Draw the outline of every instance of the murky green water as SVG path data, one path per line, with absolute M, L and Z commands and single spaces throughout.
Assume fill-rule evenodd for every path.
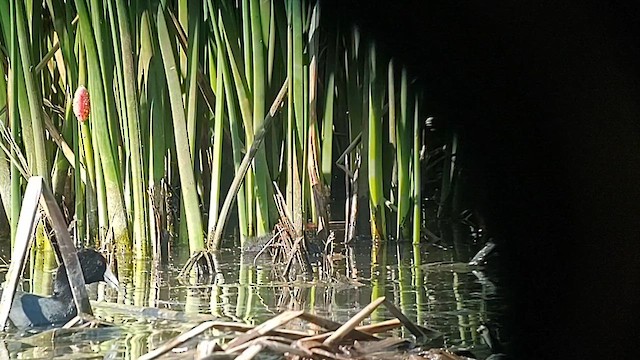
M 387 296 L 413 321 L 436 329 L 444 334 L 441 346 L 471 347 L 477 353 L 486 355 L 486 347 L 474 330 L 483 322 L 490 321 L 500 324 L 504 307 L 499 280 L 491 270 L 491 264 L 480 273 L 462 266 L 413 266 L 417 259 L 422 264 L 445 262 L 467 262 L 483 244 L 465 240 L 462 245 L 426 245 L 416 250 L 409 244 L 390 243 L 380 254 L 378 264 L 372 264 L 370 241 L 362 239 L 348 249 L 348 268 L 338 269 L 339 280 L 308 282 L 297 281 L 287 282 L 273 278 L 270 262 L 254 264 L 250 260 L 241 265 L 238 247 L 220 252 L 221 273 L 212 284 L 177 279 L 179 268 L 186 260 L 183 255 L 176 255 L 171 266 L 157 266 L 149 262 L 134 264 L 134 275 L 121 278 L 122 289 L 118 292 L 101 284 L 89 288 L 92 299 L 102 302 L 94 307 L 96 317 L 114 325 L 100 328 L 28 332 L 10 332 L 3 334 L 0 343 L 0 358 L 71 358 L 78 359 L 101 358 L 136 358 L 203 320 L 202 314 L 212 315 L 227 321 L 239 321 L 250 324 L 261 323 L 283 310 L 300 309 L 343 323 L 378 296 Z M 371 316 L 376 321 L 393 318 L 386 309 L 381 308 Z M 155 313 L 151 310 L 140 311 L 143 306 L 171 310 L 164 314 Z M 197 339 L 225 337 L 230 335 L 210 332 Z M 180 350 L 191 351 L 198 342 L 192 340 Z M 399 330 L 394 335 L 410 337 L 409 333 Z M 9 259 L 6 247 L 0 254 L 5 259 Z M 178 352 L 167 357 L 179 357 L 186 354 Z M 306 323 L 296 323 L 297 327 L 306 328 Z M 113 303 L 129 305 L 115 307 Z

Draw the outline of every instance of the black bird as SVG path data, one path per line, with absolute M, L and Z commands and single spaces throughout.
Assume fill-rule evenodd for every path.
M 505 360 L 512 359 L 508 356 L 504 352 L 503 346 L 497 338 L 493 330 L 485 325 L 480 325 L 476 331 L 480 334 L 484 341 L 490 349 L 492 354 L 485 360 Z
M 77 311 L 64 265 L 57 268 L 54 284 L 53 295 L 49 297 L 44 297 L 29 293 L 17 292 L 14 297 L 9 315 L 10 320 L 17 328 L 21 329 L 51 325 L 59 325 L 67 322 L 77 315 Z M 78 251 L 79 260 L 86 284 L 103 281 L 116 288 L 120 285 L 114 274 L 108 269 L 106 260 L 98 251 L 91 249 L 83 249 Z

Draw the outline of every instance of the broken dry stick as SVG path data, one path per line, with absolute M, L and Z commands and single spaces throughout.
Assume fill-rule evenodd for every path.
M 327 330 L 334 331 L 338 329 L 343 325 L 340 323 L 311 314 L 307 313 L 303 313 L 300 317 L 302 319 L 322 327 Z M 351 339 L 357 340 L 374 341 L 379 339 L 369 334 L 362 332 L 357 329 L 353 329 L 348 335 Z
M 148 353 L 141 356 L 138 360 L 149 360 L 154 359 L 162 355 L 176 347 L 209 329 L 214 326 L 217 322 L 211 321 L 209 322 L 205 322 L 188 331 L 184 333 L 179 335 L 163 345 L 156 349 Z
M 322 343 L 329 346 L 336 342 L 340 340 L 345 336 L 374 311 L 385 299 L 385 297 L 380 297 L 368 305 L 338 329 L 328 338 Z
M 253 329 L 242 335 L 241 335 L 234 339 L 228 344 L 227 349 L 231 349 L 268 333 L 273 330 L 300 316 L 304 311 L 286 311 L 273 318 L 261 324 Z
M 399 319 L 408 330 L 417 338 L 426 337 L 427 335 L 421 329 L 402 313 L 402 311 L 397 308 L 394 304 L 389 301 L 385 300 L 384 303 L 386 308 L 390 311 L 392 315 Z
M 236 360 L 248 360 L 253 359 L 256 355 L 262 351 L 264 347 L 263 345 L 258 343 L 258 344 L 253 345 L 248 348 L 241 354 L 237 357 L 236 356 Z

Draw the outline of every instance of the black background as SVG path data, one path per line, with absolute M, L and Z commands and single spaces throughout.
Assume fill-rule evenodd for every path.
M 635 356 L 638 340 L 640 272 L 640 75 L 640 6 L 637 2 L 585 1 L 493 1 L 420 0 L 384 1 L 324 1 L 323 23 L 345 27 L 353 23 L 360 25 L 363 36 L 376 39 L 379 49 L 405 64 L 424 86 L 431 114 L 455 123 L 462 129 L 466 154 L 465 167 L 469 170 L 478 201 L 493 235 L 504 243 L 503 256 L 509 287 L 511 348 L 516 358 L 607 358 Z

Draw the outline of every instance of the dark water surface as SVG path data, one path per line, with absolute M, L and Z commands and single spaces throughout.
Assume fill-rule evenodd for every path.
M 337 268 L 338 280 L 305 282 L 301 281 L 285 282 L 273 277 L 273 264 L 261 260 L 254 265 L 252 259 L 241 259 L 239 247 L 234 245 L 220 253 L 222 275 L 217 277 L 213 284 L 177 279 L 180 267 L 186 260 L 186 255 L 177 255 L 168 266 L 155 266 L 150 262 L 134 263 L 134 270 L 121 277 L 121 292 L 106 288 L 103 283 L 90 287 L 90 296 L 100 303 L 94 305 L 94 316 L 114 326 L 98 328 L 47 331 L 43 329 L 25 332 L 8 331 L 0 342 L 0 358 L 136 358 L 204 320 L 201 314 L 214 315 L 222 320 L 258 324 L 285 310 L 300 309 L 343 323 L 378 296 L 386 296 L 411 319 L 419 324 L 429 326 L 443 333 L 443 339 L 432 346 L 472 348 L 482 359 L 488 352 L 475 330 L 482 323 L 491 322 L 500 326 L 505 309 L 498 273 L 492 270 L 496 255 L 480 273 L 462 265 L 451 265 L 450 262 L 467 262 L 483 245 L 482 241 L 464 241 L 462 245 L 429 244 L 414 249 L 411 244 L 391 242 L 382 253 L 380 264 L 372 264 L 370 239 L 359 239 L 354 246 L 348 249 L 355 266 L 349 271 Z M 228 339 L 230 335 L 212 331 L 184 345 L 181 351 L 193 351 L 198 340 L 217 338 Z M 385 308 L 380 308 L 365 322 L 392 319 L 391 315 Z M 170 310 L 166 315 L 141 308 L 154 308 Z M 393 335 L 411 337 L 405 330 L 397 330 Z M 293 328 L 308 328 L 307 323 L 292 323 Z M 5 246 L 0 253 L 4 259 L 9 259 L 8 250 Z M 442 265 L 413 266 L 418 261 L 422 264 L 446 263 Z M 0 273 L 3 278 L 7 267 Z M 168 356 L 179 357 L 179 353 Z

